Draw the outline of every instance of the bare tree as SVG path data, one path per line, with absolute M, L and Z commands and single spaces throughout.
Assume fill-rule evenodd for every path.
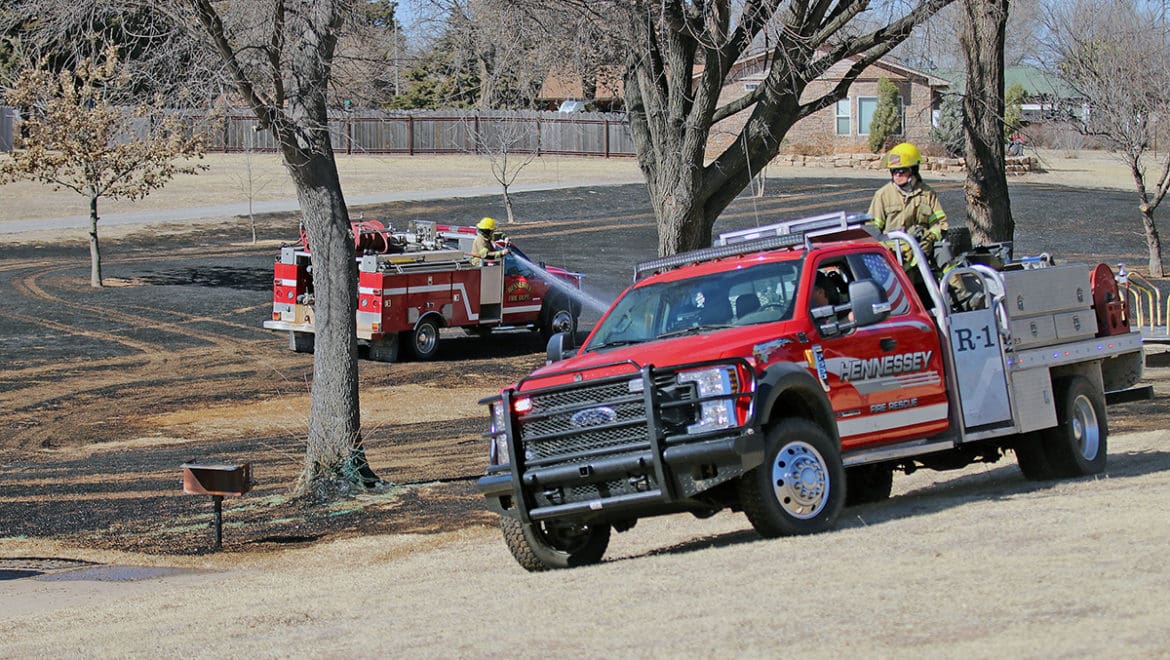
M 1170 44 L 1167 40 L 1166 24 L 1153 7 L 1139 5 L 1128 0 L 1070 0 L 1053 6 L 1048 17 L 1058 75 L 1086 101 L 1084 109 L 1071 109 L 1069 116 L 1084 134 L 1097 137 L 1129 167 L 1140 203 L 1138 209 L 1148 249 L 1149 274 L 1154 277 L 1164 277 L 1160 237 L 1153 215 L 1170 188 L 1170 150 L 1160 155 L 1152 151 L 1157 119 L 1170 117 Z
M 245 136 L 245 146 L 243 154 L 244 163 L 242 175 L 234 181 L 235 186 L 247 199 L 249 223 L 252 243 L 257 243 L 257 230 L 254 212 L 254 205 L 257 195 L 274 182 L 272 177 L 260 173 L 255 166 L 256 156 L 256 134 L 252 131 L 246 131 Z
M 534 128 L 536 119 L 529 113 L 522 114 L 514 113 L 501 114 L 497 112 L 486 115 L 477 114 L 464 122 L 474 147 L 474 153 L 488 162 L 493 178 L 501 185 L 508 224 L 516 222 L 510 188 L 523 169 L 534 161 L 538 153 L 537 134 Z
M 74 56 L 72 36 L 80 23 L 113 30 L 120 38 L 131 37 L 135 45 L 136 81 L 141 90 L 198 91 L 209 108 L 214 101 L 246 105 L 256 115 L 260 129 L 272 132 L 297 191 L 303 220 L 314 255 L 315 354 L 305 461 L 296 491 L 301 494 L 326 497 L 356 487 L 373 487 L 382 483 L 369 467 L 362 444 L 357 378 L 356 303 L 357 272 L 350 223 L 334 159 L 328 124 L 329 89 L 339 41 L 354 25 L 368 25 L 367 3 L 360 0 L 189 0 L 13 0 L 9 6 L 14 20 L 31 27 L 22 34 L 46 51 Z
M 545 75 L 544 59 L 539 53 L 541 42 L 535 38 L 537 32 L 532 13 L 523 11 L 514 3 L 502 0 L 425 0 L 424 5 L 435 35 L 431 43 L 432 57 L 445 59 L 452 73 L 477 84 L 474 107 L 481 109 L 520 108 L 531 107 Z
M 640 167 L 646 180 L 657 221 L 660 254 L 665 255 L 709 245 L 715 219 L 778 152 L 782 139 L 797 121 L 837 102 L 864 70 L 908 36 L 912 30 L 952 0 L 913 0 L 906 11 L 885 16 L 876 29 L 862 29 L 860 17 L 871 5 L 867 0 L 842 0 L 838 2 L 783 2 L 779 0 L 712 0 L 704 2 L 685 0 L 563 0 L 563 4 L 592 14 L 600 23 L 620 32 L 625 48 L 625 100 Z M 761 84 L 755 89 L 720 106 L 719 99 L 736 62 L 771 25 L 769 67 Z M 712 125 L 741 113 L 747 117 L 735 140 L 708 163 L 705 157 Z M 838 63 L 846 64 L 844 76 L 829 92 L 808 99 L 803 96 L 809 83 Z M 889 3 L 890 10 L 904 3 Z
M 966 82 L 963 109 L 965 141 L 966 182 L 964 187 L 967 209 L 967 221 L 975 244 L 1008 241 L 1015 235 L 1006 175 L 1004 132 L 1004 54 L 1005 32 L 1009 10 L 1009 0 L 962 0 L 963 19 L 960 42 L 966 62 Z
M 128 81 L 115 47 L 109 45 L 100 59 L 82 59 L 75 68 L 54 73 L 44 60 L 22 71 L 7 93 L 7 102 L 27 109 L 22 125 L 23 139 L 11 158 L 0 162 L 0 183 L 24 178 L 50 185 L 56 190 L 68 189 L 88 198 L 90 223 L 89 238 L 91 261 L 90 286 L 103 287 L 98 231 L 100 198 L 137 200 L 166 184 L 176 173 L 194 173 L 206 166 L 181 160 L 203 156 L 204 141 L 200 135 L 192 135 L 177 115 L 165 112 L 159 100 L 130 107 L 115 105 Z
M 361 436 L 357 371 L 356 312 L 357 267 L 354 257 L 354 242 L 328 130 L 327 91 L 338 38 L 355 5 L 354 0 L 278 0 L 226 3 L 203 0 L 182 0 L 178 7 L 187 12 L 176 18 L 196 20 L 209 46 L 217 54 L 241 98 L 258 118 L 260 127 L 273 133 L 295 186 L 314 259 L 313 279 L 316 334 L 306 457 L 298 489 L 303 494 L 325 495 L 352 485 L 370 487 L 381 483 L 366 462 Z
M 957 2 L 941 10 L 894 50 L 892 54 L 910 66 L 927 71 L 939 71 L 960 70 L 966 67 L 965 55 L 960 46 L 960 38 L 965 29 L 965 15 L 967 10 L 963 2 Z M 1006 66 L 1018 66 L 1043 62 L 1041 43 L 1044 35 L 1042 4 L 1047 0 L 1011 0 L 1010 12 L 1005 27 L 1004 58 Z

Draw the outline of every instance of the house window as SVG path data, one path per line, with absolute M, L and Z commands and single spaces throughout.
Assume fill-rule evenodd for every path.
M 878 104 L 878 97 L 859 97 L 858 102 L 859 115 L 858 120 L 858 135 L 869 135 L 871 123 Z M 899 97 L 897 110 L 898 112 L 898 125 L 894 132 L 895 136 L 903 134 L 905 119 L 904 107 Z
M 857 133 L 860 135 L 868 135 L 870 131 L 870 127 L 878 101 L 877 97 L 858 97 L 858 116 Z
M 850 135 L 850 119 L 851 103 L 849 98 L 838 100 L 836 104 L 835 127 L 835 131 L 837 135 Z

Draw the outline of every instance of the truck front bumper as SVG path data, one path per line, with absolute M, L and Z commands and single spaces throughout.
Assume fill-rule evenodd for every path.
M 764 434 L 750 425 L 732 435 L 685 442 L 678 440 L 650 444 L 642 450 L 552 466 L 527 468 L 521 473 L 507 465 L 492 467 L 476 484 L 493 511 L 529 522 L 560 518 L 599 520 L 644 517 L 694 508 L 694 496 L 740 476 L 764 461 Z

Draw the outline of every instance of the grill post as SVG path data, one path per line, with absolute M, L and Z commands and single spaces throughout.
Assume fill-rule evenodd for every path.
M 182 465 L 183 477 L 183 489 L 186 494 L 207 494 L 213 499 L 214 552 L 222 550 L 222 504 L 224 496 L 241 496 L 248 492 L 254 484 L 251 474 L 251 467 L 248 462 L 241 465 L 225 464 L 209 464 L 190 462 Z
M 214 509 L 214 518 L 215 540 L 214 549 L 219 552 L 222 548 L 222 507 L 223 495 L 213 495 Z

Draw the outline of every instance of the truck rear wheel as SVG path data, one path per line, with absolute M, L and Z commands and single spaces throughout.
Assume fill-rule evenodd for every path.
M 439 340 L 439 330 L 438 325 L 433 318 L 425 318 L 419 322 L 413 330 L 402 333 L 402 338 L 411 355 L 416 359 L 425 361 L 433 359 L 437 353 Z
M 883 501 L 889 498 L 892 491 L 893 469 L 883 465 L 862 465 L 845 469 L 847 489 L 845 506 L 852 506 Z
M 558 295 L 547 303 L 542 318 L 540 330 L 542 339 L 546 342 L 554 335 L 558 333 L 567 333 L 570 347 L 575 346 L 577 325 L 577 318 L 574 314 L 570 301 L 564 296 Z
M 1041 436 L 1039 432 L 1022 433 L 1015 437 L 1012 447 L 1016 456 L 1018 467 L 1026 479 L 1035 481 L 1055 479 L 1057 476 Z
M 741 506 L 755 529 L 765 538 L 816 533 L 832 528 L 845 501 L 845 475 L 837 445 L 824 430 L 809 420 L 795 418 L 785 420 L 769 430 L 766 443 L 766 461 L 740 478 L 737 488 Z
M 590 525 L 557 521 L 546 521 L 527 524 L 508 516 L 500 516 L 500 526 L 507 546 L 518 563 L 527 570 L 532 572 L 575 567 L 599 563 L 606 550 L 610 538 L 611 528 L 608 524 Z
M 1058 426 L 1041 431 L 1042 442 L 1056 477 L 1076 477 L 1097 474 L 1104 470 L 1107 457 L 1107 425 L 1104 395 L 1084 377 L 1075 376 L 1057 381 L 1053 385 L 1057 398 L 1056 410 Z

